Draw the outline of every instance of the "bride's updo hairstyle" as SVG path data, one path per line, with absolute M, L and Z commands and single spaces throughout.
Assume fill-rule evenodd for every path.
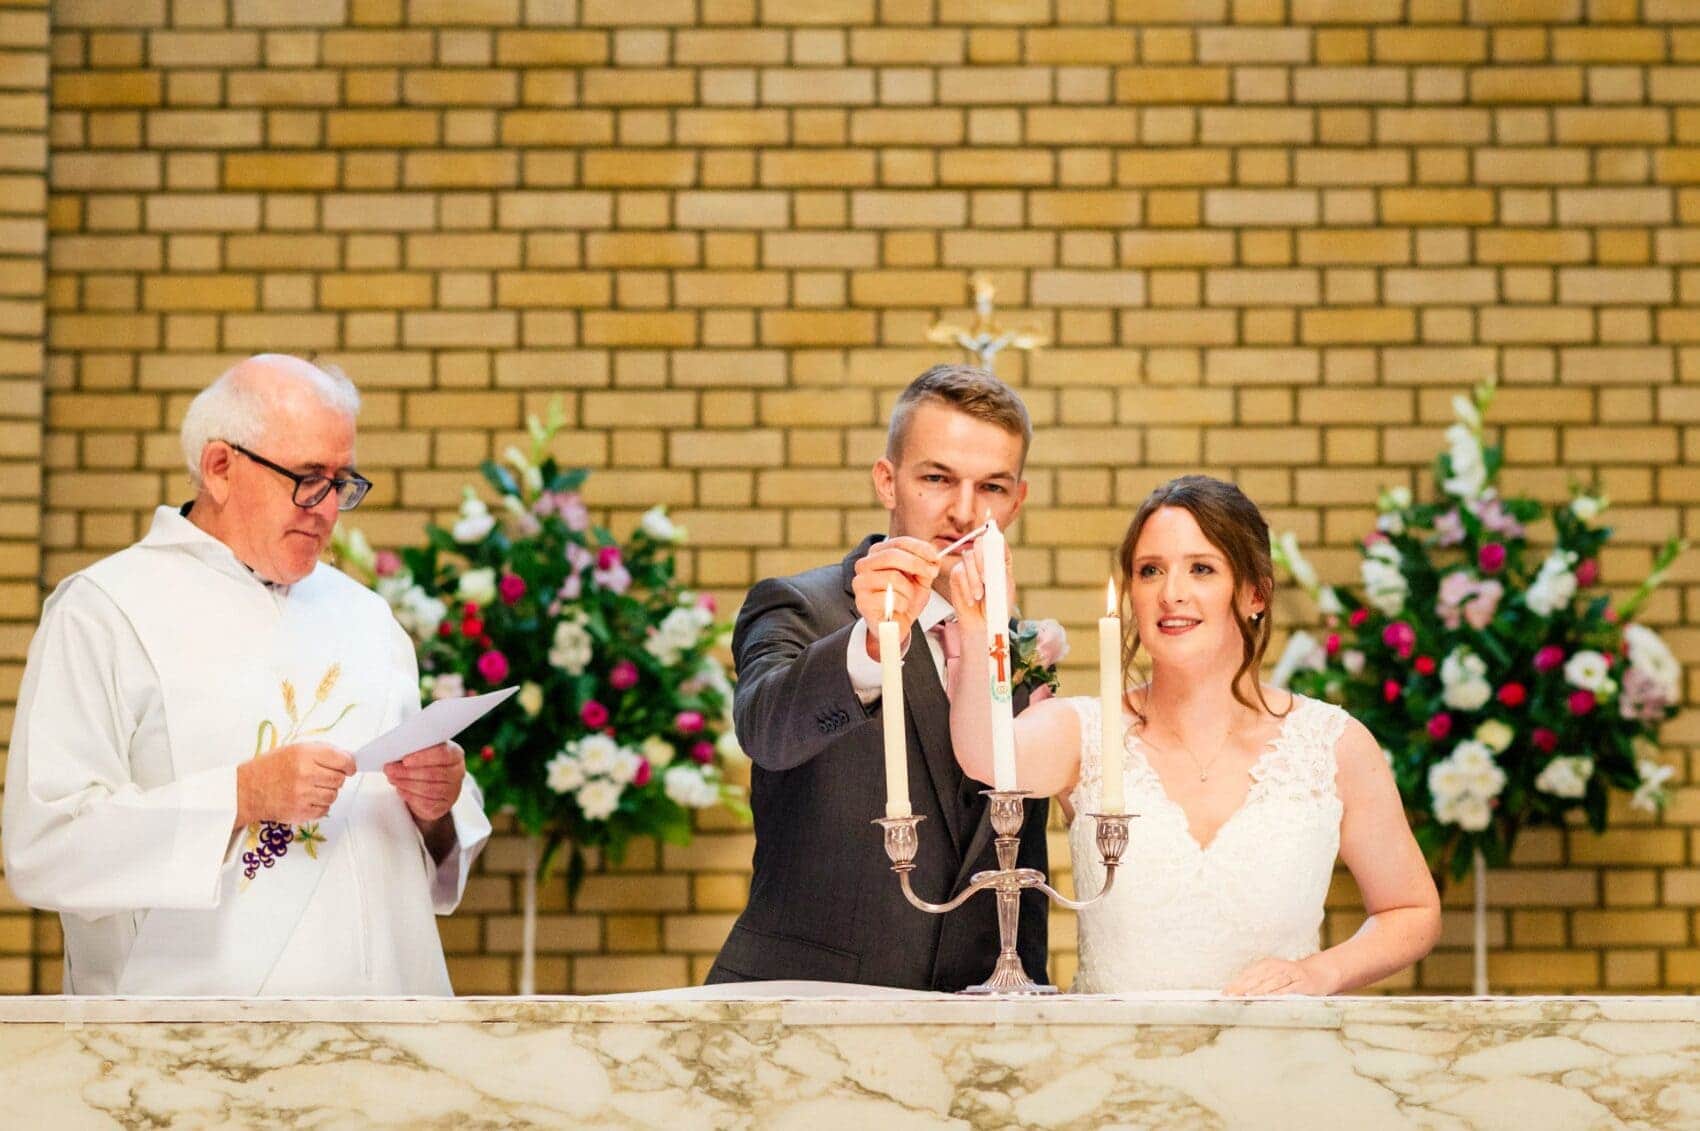
M 1272 633 L 1271 614 L 1274 580 L 1268 526 L 1256 505 L 1234 484 L 1205 475 L 1186 475 L 1171 480 L 1155 488 L 1139 507 L 1117 551 L 1120 600 L 1124 610 L 1124 623 L 1132 625 L 1124 640 L 1122 659 L 1124 687 L 1141 645 L 1137 620 L 1133 617 L 1130 598 L 1134 552 L 1147 520 L 1162 507 L 1178 507 L 1190 513 L 1209 542 L 1227 559 L 1236 596 L 1247 584 L 1264 600 L 1264 614 L 1251 619 L 1243 615 L 1236 602 L 1231 609 L 1243 643 L 1242 659 L 1231 686 L 1234 698 L 1244 706 L 1277 715 L 1265 699 L 1258 676 Z M 1248 676 L 1256 704 L 1248 696 L 1244 685 Z M 1134 710 L 1142 723 L 1144 715 Z

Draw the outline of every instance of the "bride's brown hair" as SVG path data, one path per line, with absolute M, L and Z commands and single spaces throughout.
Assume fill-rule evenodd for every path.
M 1234 484 L 1200 474 L 1175 478 L 1154 489 L 1139 507 L 1120 545 L 1116 559 L 1124 623 L 1133 626 L 1124 636 L 1122 651 L 1123 687 L 1130 685 L 1128 679 L 1141 644 L 1137 622 L 1133 617 L 1130 596 L 1134 552 L 1146 521 L 1162 507 L 1178 507 L 1190 513 L 1209 542 L 1223 554 L 1228 563 L 1236 599 L 1231 610 L 1242 640 L 1242 659 L 1231 686 L 1235 700 L 1254 711 L 1259 706 L 1271 715 L 1282 715 L 1269 706 L 1257 677 L 1272 634 L 1271 613 L 1274 579 L 1268 526 L 1256 505 Z M 1237 595 L 1247 583 L 1264 602 L 1264 611 L 1253 619 L 1244 616 L 1238 606 Z M 1242 686 L 1248 674 L 1258 703 L 1253 703 Z M 1142 711 L 1131 708 L 1142 724 L 1145 720 Z

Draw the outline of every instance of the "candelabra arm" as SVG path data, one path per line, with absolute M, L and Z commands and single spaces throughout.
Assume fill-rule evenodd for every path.
M 996 880 L 991 878 L 977 879 L 955 897 L 946 903 L 935 903 L 924 900 L 914 892 L 910 878 L 911 869 L 897 870 L 902 892 L 909 903 L 918 909 L 931 914 L 943 914 L 954 910 L 980 891 L 995 886 Z
M 1084 900 L 1072 900 L 1062 895 L 1046 883 L 1041 882 L 1034 885 L 1055 903 L 1070 910 L 1077 911 L 1094 906 L 1106 897 L 1113 888 L 1118 866 L 1112 863 L 1105 866 L 1106 875 L 1104 884 L 1100 891 L 1092 897 Z

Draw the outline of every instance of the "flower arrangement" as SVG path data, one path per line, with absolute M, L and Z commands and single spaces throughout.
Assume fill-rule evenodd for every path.
M 689 842 L 692 811 L 722 804 L 747 817 L 741 790 L 724 779 L 724 762 L 741 757 L 731 723 L 732 686 L 715 650 L 730 628 L 716 621 L 713 600 L 677 585 L 673 551 L 687 536 L 661 506 L 649 510 L 624 544 L 593 522 L 579 492 L 587 472 L 560 468 L 546 450 L 564 421 L 555 403 L 546 422 L 529 419 L 530 452 L 509 448 L 502 463 L 486 460 L 480 469 L 499 499 L 494 511 L 468 486 L 453 527 L 426 526 L 424 546 L 374 553 L 358 530 L 337 540 L 340 566 L 384 596 L 416 644 L 423 698 L 431 700 L 482 692 L 518 681 L 517 710 L 504 706 L 460 736 L 490 811 L 512 811 L 522 830 L 544 841 L 537 877 L 543 877 L 561 846 L 569 846 L 568 883 L 575 891 L 584 874 L 584 848 L 600 848 L 617 863 L 633 836 L 655 836 L 668 843 Z
M 1024 619 L 1012 621 L 1011 643 L 1014 653 L 1012 687 L 1027 686 L 1034 691 L 1046 686 L 1053 695 L 1059 692 L 1060 680 L 1057 669 L 1061 661 L 1067 657 L 1070 647 L 1066 632 L 1057 620 L 1047 618 L 1042 620 Z
M 1494 393 L 1490 383 L 1454 400 L 1455 421 L 1435 465 L 1436 502 L 1418 503 L 1404 487 L 1381 492 L 1376 530 L 1362 541 L 1362 596 L 1321 584 L 1290 532 L 1274 540 L 1274 557 L 1318 603 L 1328 628 L 1322 638 L 1295 631 L 1275 671 L 1275 682 L 1341 704 L 1382 742 L 1421 845 L 1438 872 L 1466 875 L 1478 850 L 1489 864 L 1504 864 L 1520 827 L 1559 824 L 1579 809 L 1596 831 L 1605 828 L 1610 790 L 1631 791 L 1634 806 L 1656 812 L 1666 801 L 1665 783 L 1675 771 L 1656 760 L 1658 728 L 1679 707 L 1682 669 L 1657 633 L 1634 619 L 1686 544 L 1673 540 L 1660 548 L 1652 574 L 1621 604 L 1599 589 L 1599 556 L 1612 531 L 1596 523 L 1608 502 L 1598 491 L 1573 488 L 1570 502 L 1549 509 L 1531 498 L 1502 496 L 1495 487 L 1503 451 L 1483 444 L 1483 418 Z M 1543 551 L 1529 541 L 1529 525 L 1548 516 L 1557 544 Z

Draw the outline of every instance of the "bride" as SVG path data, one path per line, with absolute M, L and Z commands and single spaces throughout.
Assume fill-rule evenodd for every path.
M 1198 988 L 1234 995 L 1333 994 L 1368 985 L 1416 962 L 1434 945 L 1440 930 L 1439 896 L 1406 820 L 1390 769 L 1371 733 L 1337 707 L 1260 684 L 1257 674 L 1269 637 L 1273 578 L 1267 527 L 1256 506 L 1233 484 L 1195 474 L 1164 483 L 1141 504 L 1117 553 L 1121 587 L 1134 622 L 1123 656 L 1124 679 L 1141 645 L 1150 656 L 1150 678 L 1125 692 L 1122 719 L 1123 748 L 1109 753 L 1123 762 L 1131 835 L 1110 896 L 1079 914 L 1079 971 L 1074 991 L 1096 993 Z M 1018 781 L 1036 795 L 1056 794 L 1068 818 L 1076 887 L 1085 898 L 1105 881 L 1089 813 L 1098 809 L 1101 775 L 1099 699 L 1084 697 L 1039 702 L 1015 720 Z M 978 552 L 965 554 L 950 576 L 963 657 L 951 671 L 953 747 L 967 775 L 991 781 L 986 629 Z M 1336 854 L 1347 863 L 1362 895 L 1368 919 L 1350 939 L 1323 951 L 1317 945 Z

